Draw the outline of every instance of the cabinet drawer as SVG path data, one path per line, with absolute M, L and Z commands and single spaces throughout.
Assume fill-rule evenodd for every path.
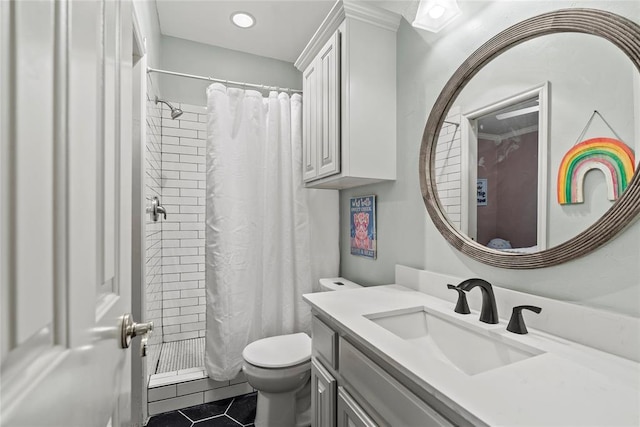
M 453 426 L 453 425 L 372 361 L 349 343 L 341 339 L 339 356 L 340 374 L 345 380 L 370 406 L 374 408 L 384 420 L 393 426 Z
M 333 369 L 337 369 L 337 333 L 315 316 L 312 319 L 312 355 L 319 358 L 325 363 Z

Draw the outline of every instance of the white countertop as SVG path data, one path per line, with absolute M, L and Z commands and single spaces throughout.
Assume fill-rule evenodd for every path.
M 469 315 L 461 315 L 454 312 L 455 304 L 399 285 L 385 285 L 344 291 L 307 294 L 303 297 L 316 311 L 365 343 L 367 347 L 392 366 L 474 424 L 513 426 L 581 426 L 594 425 L 601 426 L 640 425 L 640 363 L 616 356 L 529 328 L 529 334 L 519 335 L 506 331 L 506 322 L 502 318 L 499 325 L 487 325 L 478 320 L 479 314 L 474 311 Z M 502 336 L 542 350 L 542 354 L 509 365 L 470 376 L 444 362 L 430 358 L 411 344 L 368 319 L 363 315 L 420 306 L 451 317 L 457 323 L 468 322 L 494 336 Z

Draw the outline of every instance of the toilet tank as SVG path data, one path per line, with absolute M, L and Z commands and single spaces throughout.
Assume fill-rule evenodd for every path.
M 323 278 L 319 279 L 320 289 L 321 292 L 328 291 L 345 290 L 350 289 L 361 288 L 362 286 L 346 279 L 341 277 L 337 277 L 333 278 Z

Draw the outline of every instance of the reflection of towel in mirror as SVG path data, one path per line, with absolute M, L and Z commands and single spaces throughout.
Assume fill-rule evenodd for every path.
M 509 241 L 499 238 L 495 238 L 491 240 L 490 240 L 488 244 L 487 245 L 488 248 L 500 250 L 511 249 L 512 247 Z

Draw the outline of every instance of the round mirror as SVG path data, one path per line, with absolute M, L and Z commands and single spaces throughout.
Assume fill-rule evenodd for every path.
M 508 268 L 538 268 L 558 264 L 585 254 L 603 244 L 630 223 L 640 211 L 640 185 L 638 174 L 633 175 L 633 151 L 639 152 L 638 94 L 634 95 L 640 80 L 640 27 L 627 19 L 607 12 L 587 9 L 569 9 L 544 14 L 519 23 L 497 35 L 472 54 L 454 74 L 440 94 L 428 119 L 421 147 L 420 174 L 422 192 L 426 207 L 437 228 L 449 242 L 464 253 L 486 264 Z M 615 147 L 619 155 L 606 158 L 596 148 L 605 143 Z M 567 158 L 583 162 L 571 163 Z

